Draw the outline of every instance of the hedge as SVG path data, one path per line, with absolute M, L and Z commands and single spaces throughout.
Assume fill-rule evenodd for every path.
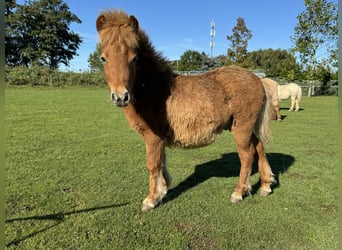
M 46 67 L 35 66 L 29 67 L 20 66 L 16 67 L 5 67 L 5 81 L 7 86 L 17 86 L 21 85 L 36 86 L 49 86 L 53 87 L 64 86 L 103 86 L 106 84 L 102 72 L 65 72 L 48 68 Z

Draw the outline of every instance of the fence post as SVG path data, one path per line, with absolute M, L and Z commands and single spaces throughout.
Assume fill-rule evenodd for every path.
M 311 94 L 312 96 L 315 95 L 315 91 L 314 88 L 315 88 L 314 84 L 312 85 Z

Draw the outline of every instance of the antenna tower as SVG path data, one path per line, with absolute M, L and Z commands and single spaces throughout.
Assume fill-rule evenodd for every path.
M 213 19 L 210 24 L 210 35 L 211 39 L 210 43 L 211 53 L 211 59 L 213 56 L 213 50 L 215 46 L 214 38 L 215 34 L 215 23 Z

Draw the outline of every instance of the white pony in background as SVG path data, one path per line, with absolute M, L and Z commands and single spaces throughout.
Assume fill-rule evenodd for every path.
M 268 89 L 269 97 L 271 101 L 273 108 L 273 119 L 275 119 L 279 121 L 281 121 L 281 117 L 279 105 L 279 100 L 285 100 L 291 97 L 291 106 L 289 110 L 289 111 L 293 111 L 294 110 L 294 106 L 296 106 L 295 112 L 299 111 L 299 103 L 301 99 L 302 94 L 302 90 L 300 86 L 295 83 L 291 83 L 283 85 L 280 85 L 275 81 L 269 78 L 261 78 L 261 79 L 263 83 L 264 87 Z
M 294 106 L 296 106 L 295 110 L 296 112 L 299 111 L 299 104 L 301 100 L 302 94 L 302 90 L 300 86 L 298 84 L 294 83 L 287 83 L 289 84 L 282 85 L 278 85 L 278 96 L 279 100 L 285 100 L 291 97 L 291 106 L 289 110 L 289 111 L 293 111 L 294 110 Z

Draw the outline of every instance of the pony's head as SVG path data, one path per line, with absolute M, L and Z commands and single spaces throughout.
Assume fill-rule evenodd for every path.
M 104 65 L 104 74 L 111 93 L 111 98 L 114 104 L 119 107 L 124 107 L 129 103 L 132 98 L 132 88 L 135 80 L 136 70 L 137 51 L 139 38 L 138 34 L 139 26 L 137 19 L 133 16 L 128 16 L 124 11 L 117 11 L 105 11 L 101 13 L 97 19 L 96 24 L 97 31 L 99 35 L 101 47 L 101 59 Z

